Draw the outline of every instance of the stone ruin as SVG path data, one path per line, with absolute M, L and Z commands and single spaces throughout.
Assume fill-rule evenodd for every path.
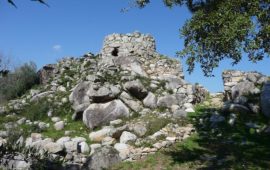
M 92 160 L 97 148 L 114 150 L 120 160 L 136 160 L 144 157 L 145 155 L 153 153 L 178 141 L 182 141 L 195 131 L 192 125 L 184 127 L 173 122 L 169 123 L 164 127 L 151 135 L 145 136 L 149 122 L 144 120 L 144 116 L 153 115 L 157 118 L 164 118 L 172 120 L 181 119 L 187 115 L 187 112 L 194 112 L 194 105 L 203 101 L 208 95 L 208 90 L 197 84 L 193 85 L 185 81 L 182 66 L 178 60 L 159 54 L 156 50 L 155 39 L 151 36 L 136 32 L 129 34 L 113 34 L 106 37 L 100 54 L 94 55 L 89 53 L 80 58 L 66 58 L 53 65 L 48 65 L 44 67 L 39 71 L 42 87 L 37 90 L 32 89 L 29 94 L 24 95 L 21 99 L 15 100 L 7 104 L 8 108 L 17 111 L 30 104 L 29 101 L 37 101 L 43 98 L 47 99 L 50 105 L 56 108 L 60 108 L 70 104 L 74 113 L 72 116 L 72 120 L 82 121 L 91 131 L 89 138 L 94 144 L 88 145 L 85 138 L 81 137 L 72 138 L 64 136 L 55 141 L 49 138 L 45 138 L 40 134 L 33 134 L 26 139 L 27 146 L 36 147 L 41 150 L 45 150 L 52 154 L 64 153 L 63 158 L 70 164 L 75 164 L 79 166 L 87 163 L 86 158 L 90 155 Z M 67 120 L 55 119 L 51 118 L 54 124 L 50 124 L 57 130 L 64 130 Z M 36 121 L 35 123 L 39 126 L 46 129 L 48 125 L 44 122 Z M 126 122 L 120 119 L 133 117 L 136 114 L 138 119 Z M 144 148 L 140 145 L 144 142 L 152 142 L 151 147 Z M 0 108 L 0 114 L 7 112 L 5 108 Z M 30 120 L 24 120 L 23 123 L 33 124 Z M 135 142 L 134 147 L 128 144 L 129 141 Z M 161 135 L 167 137 L 161 140 L 157 140 Z M 47 116 L 54 114 L 52 109 Z M 98 158 L 96 161 L 100 162 Z
M 135 32 L 131 34 L 113 34 L 109 35 L 105 38 L 101 52 L 101 57 L 106 65 L 110 65 L 108 62 L 114 62 L 110 64 L 113 65 L 120 65 L 125 69 L 129 68 L 133 71 L 143 76 L 149 76 L 153 78 L 162 76 L 165 78 L 172 75 L 178 78 L 184 79 L 184 75 L 182 65 L 178 60 L 170 59 L 164 56 L 157 53 L 156 50 L 156 44 L 154 39 L 151 35 L 147 34 L 142 34 L 138 32 Z
M 227 103 L 224 110 L 228 109 L 230 111 L 240 112 L 247 113 L 258 113 L 263 112 L 266 116 L 270 117 L 270 112 L 269 108 L 270 104 L 269 95 L 270 97 L 270 91 L 265 89 L 269 89 L 269 77 L 260 73 L 255 71 L 251 72 L 245 72 L 237 70 L 228 70 L 223 72 L 222 76 L 224 85 L 224 99 Z

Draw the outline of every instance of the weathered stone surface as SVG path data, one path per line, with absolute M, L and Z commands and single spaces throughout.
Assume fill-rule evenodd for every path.
M 45 91 L 47 92 L 43 92 L 36 95 L 31 98 L 30 101 L 33 102 L 37 101 L 49 95 L 55 93 L 52 91 Z
M 89 154 L 90 150 L 90 149 L 87 143 L 85 142 L 81 142 L 80 144 L 79 142 L 79 147 L 80 153 L 87 154 Z
M 116 131 L 116 129 L 112 127 L 104 127 L 104 128 L 98 131 L 92 132 L 89 134 L 89 139 L 90 137 L 91 141 L 97 142 L 101 142 L 104 138 L 108 136 L 112 136 Z
M 129 132 L 125 131 L 124 131 L 121 136 L 120 139 L 120 143 L 124 143 L 135 142 L 137 138 L 137 136 Z
M 179 109 L 173 112 L 173 117 L 178 118 L 186 117 L 187 115 L 187 111 L 186 111 Z
M 120 96 L 120 99 L 130 108 L 134 111 L 137 112 L 141 111 L 143 108 L 140 101 L 139 101 L 135 98 L 131 97 L 128 93 L 124 92 L 122 92 Z
M 113 147 L 106 146 L 101 148 L 97 149 L 89 158 L 88 157 L 86 163 L 83 165 L 82 170 L 100 170 L 107 169 L 113 165 L 120 162 L 121 160 L 121 158 L 119 156 L 118 151 L 113 148 Z
M 72 141 L 68 141 L 64 143 L 64 145 L 66 152 L 73 152 L 77 151 L 78 146 L 78 142 Z
M 116 143 L 116 142 L 115 138 L 109 137 L 110 136 L 106 137 L 102 140 L 102 145 L 112 145 Z
M 40 83 L 43 84 L 47 84 L 49 82 L 50 78 L 52 78 L 54 74 L 54 70 L 56 69 L 56 65 L 52 64 L 48 64 L 38 71 Z
M 157 107 L 157 97 L 151 92 L 149 92 L 145 99 L 143 101 L 144 106 L 149 108 L 153 109 Z
M 147 131 L 147 123 L 143 122 L 137 122 L 135 123 L 129 124 L 128 127 L 129 130 L 132 131 L 137 135 L 141 137 L 145 135 Z
M 119 85 L 113 86 L 115 85 L 106 84 L 106 85 L 99 87 L 95 88 L 97 87 L 90 86 L 89 91 L 88 89 L 87 94 L 92 101 L 96 103 L 105 102 L 106 102 L 110 101 L 114 99 L 119 95 L 121 91 L 120 90 L 121 87 Z
M 90 147 L 90 151 L 91 149 L 90 155 L 92 155 L 97 149 L 102 147 L 102 145 L 100 144 L 91 144 Z
M 61 145 L 57 143 L 51 142 L 47 144 L 44 146 L 44 149 L 48 151 L 50 153 L 55 153 L 53 154 L 58 153 L 62 151 L 63 151 L 64 147 Z
M 72 140 L 71 139 L 71 138 L 67 136 L 66 137 L 62 137 L 57 140 L 56 143 L 60 144 L 60 145 L 64 146 L 65 143 Z
M 232 99 L 236 99 L 237 97 L 251 94 L 251 93 L 255 88 L 255 87 L 254 83 L 248 81 L 245 81 L 241 82 L 237 84 L 233 87 L 232 88 Z
M 158 98 L 157 105 L 158 107 L 162 107 L 171 108 L 172 105 L 176 105 L 178 104 L 177 101 L 176 97 L 173 95 L 168 95 Z
M 262 112 L 265 116 L 270 117 L 270 82 L 269 82 L 267 83 L 263 86 L 263 87 L 261 95 L 261 106 Z
M 145 98 L 146 97 L 148 93 L 144 86 L 143 85 L 140 80 L 137 80 L 139 79 L 133 81 L 127 82 L 124 84 L 124 88 L 133 96 L 141 100 Z
M 130 155 L 132 147 L 130 145 L 122 143 L 116 143 L 114 146 L 114 147 L 119 153 L 119 155 L 123 161 L 125 159 Z
M 81 112 L 83 111 L 89 106 L 90 102 L 89 96 L 87 96 L 87 92 L 89 88 L 90 84 L 90 82 L 82 82 L 75 86 L 75 87 L 69 97 L 69 99 L 72 104 L 73 109 L 77 112 Z
M 104 104 L 92 104 L 84 111 L 83 116 L 83 121 L 86 126 L 91 129 L 92 129 L 99 126 L 121 117 L 125 117 L 129 116 L 129 109 L 119 100 L 115 100 Z
M 56 122 L 54 125 L 55 130 L 59 131 L 64 129 L 64 121 L 59 121 L 60 122 Z

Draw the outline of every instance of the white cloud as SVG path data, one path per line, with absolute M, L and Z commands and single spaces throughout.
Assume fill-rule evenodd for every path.
M 62 46 L 58 44 L 56 45 L 55 45 L 52 47 L 54 51 L 60 51 L 62 48 Z

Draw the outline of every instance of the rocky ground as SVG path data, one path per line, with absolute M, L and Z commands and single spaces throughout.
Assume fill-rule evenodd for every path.
M 269 114 L 269 100 L 268 77 L 259 73 L 225 72 L 223 76 L 225 88 L 225 93 L 209 94 L 207 90 L 198 84 L 193 85 L 185 81 L 181 65 L 178 61 L 164 56 L 157 53 L 153 37 L 135 32 L 131 34 L 113 34 L 106 37 L 100 54 L 94 55 L 90 53 L 78 58 L 68 57 L 55 64 L 44 66 L 39 72 L 41 84 L 31 89 L 25 94 L 17 99 L 1 105 L 0 110 L 0 166 L 5 169 L 101 169 L 105 168 L 120 169 L 172 169 L 226 168 L 239 169 L 259 166 L 263 168 L 268 166 L 269 148 L 266 139 L 269 134 L 268 118 Z M 255 152 L 261 155 L 255 158 Z

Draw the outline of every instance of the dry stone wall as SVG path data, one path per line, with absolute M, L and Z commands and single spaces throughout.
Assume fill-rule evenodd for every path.
M 138 62 L 141 66 L 144 71 L 143 75 L 147 75 L 155 77 L 168 74 L 170 75 L 174 75 L 180 78 L 184 79 L 183 69 L 181 64 L 178 60 L 169 58 L 159 54 L 156 51 L 156 46 L 155 39 L 151 35 L 147 34 L 142 34 L 138 32 L 126 34 L 112 34 L 107 36 L 104 41 L 103 46 L 101 53 L 102 58 L 120 58 L 122 63 L 124 59 L 125 60 L 135 58 L 132 62 L 134 63 Z
M 268 79 L 268 77 L 258 72 L 245 72 L 237 70 L 227 70 L 222 73 L 223 82 L 224 84 L 224 88 L 225 100 L 231 100 L 235 97 L 232 96 L 232 88 L 241 82 L 246 81 L 253 83 L 256 86 L 262 86 Z

